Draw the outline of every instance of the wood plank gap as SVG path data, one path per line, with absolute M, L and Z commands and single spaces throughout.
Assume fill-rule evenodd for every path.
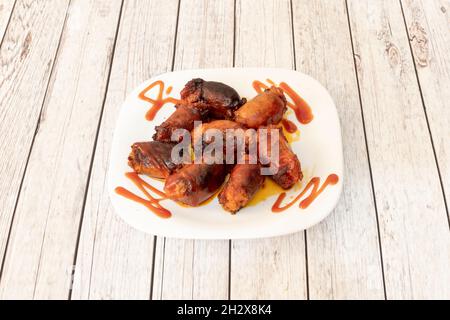
M 6 24 L 5 31 L 3 35 L 1 40 L 0 41 L 0 48 L 2 47 L 9 25 L 10 24 L 17 1 L 18 0 L 15 0 L 10 13 L 8 20 Z
M 157 245 L 157 241 L 158 237 L 154 235 L 153 240 L 153 245 L 152 264 L 151 274 L 150 281 L 151 279 L 150 288 L 150 293 L 149 300 L 153 300 L 153 287 L 154 283 L 155 265 L 155 261 Z
M 94 259 L 91 259 L 90 264 L 89 283 L 87 298 L 87 300 L 90 300 L 91 296 L 91 289 L 90 291 L 92 280 L 92 272 L 94 263 Z M 97 234 L 95 231 L 93 238 L 92 248 L 91 252 L 91 256 L 94 256 L 95 252 L 95 245 L 97 238 Z M 69 293 L 69 300 L 72 300 L 72 288 Z M 95 224 L 95 229 L 93 230 L 97 230 L 98 223 L 98 219 L 96 219 Z M 76 251 L 77 253 L 77 259 L 78 257 L 78 247 Z M 81 232 L 79 235 L 81 236 Z M 83 212 L 84 214 L 84 209 Z
M 104 108 L 109 87 L 110 80 L 112 68 L 114 60 L 115 53 L 118 36 L 121 22 L 124 2 L 124 0 L 122 0 L 120 9 L 119 14 L 118 23 L 116 29 L 113 47 L 111 54 L 111 59 L 109 68 L 108 72 L 107 81 L 101 108 L 100 115 L 99 119 L 92 152 L 88 175 L 86 183 L 80 220 L 78 230 L 77 238 L 76 242 L 74 255 L 73 266 L 76 266 L 78 254 L 78 251 L 85 209 L 92 171 L 95 155 L 95 151 L 97 146 L 100 129 L 103 116 Z M 69 289 L 68 300 L 72 300 L 72 287 Z
M 173 72 L 175 65 L 176 50 L 176 46 L 178 35 L 179 20 L 180 14 L 181 0 L 179 0 L 177 7 L 177 15 L 175 25 L 175 32 L 173 40 L 173 50 L 171 67 L 171 71 Z M 154 238 L 154 248 L 152 265 L 151 278 L 150 296 L 150 300 L 153 300 L 153 289 L 155 273 L 156 255 L 156 242 L 158 237 L 156 235 Z M 167 238 L 163 237 L 162 268 L 160 286 L 160 300 L 162 300 L 162 296 L 164 279 L 164 271 L 165 249 L 166 239 Z
M 233 69 L 236 65 L 236 40 L 237 18 L 236 14 L 237 6 L 237 0 L 234 0 L 233 15 L 233 20 L 234 18 L 233 25 L 233 59 L 232 63 L 233 65 Z M 232 253 L 232 241 L 230 238 L 229 243 L 229 248 L 228 256 L 229 254 L 228 260 L 229 258 L 228 271 L 228 300 L 231 300 L 231 275 L 232 269 L 231 265 Z
M 378 240 L 380 257 L 383 282 L 383 289 L 385 301 L 387 299 L 386 284 L 385 278 L 383 257 L 382 250 L 381 238 L 379 222 L 379 217 L 377 204 L 377 200 L 375 194 L 375 190 L 374 186 L 372 169 L 371 165 L 369 149 L 367 138 L 365 121 L 364 120 L 364 114 L 362 105 L 362 101 L 360 87 L 358 76 L 357 66 L 355 58 L 355 53 L 353 39 L 352 31 L 351 27 L 348 4 L 347 0 L 345 0 L 345 8 L 346 10 L 349 33 L 352 50 L 355 74 L 358 91 L 359 104 L 360 106 L 362 123 L 366 148 L 368 162 L 372 193 L 376 215 L 377 229 Z
M 232 62 L 233 64 L 233 68 L 235 67 L 236 63 L 236 27 L 237 29 L 236 22 L 236 12 L 237 0 L 234 0 L 233 17 L 234 21 L 233 22 L 234 26 L 233 33 L 233 58 Z M 230 249 L 231 247 L 231 239 L 230 241 Z
M 306 300 L 310 300 L 310 295 L 309 278 L 308 259 L 308 254 L 307 235 L 307 230 L 304 230 L 304 237 L 305 255 L 305 270 L 306 276 L 305 274 L 306 280 Z M 295 59 L 294 60 L 295 62 Z
M 297 58 L 296 55 L 295 36 L 294 21 L 293 4 L 292 0 L 290 0 L 289 6 L 290 6 L 291 31 L 292 35 L 293 64 L 293 68 L 297 71 L 297 61 L 296 63 Z M 305 257 L 305 266 L 306 288 L 306 300 L 310 300 L 310 296 L 309 275 L 308 265 L 307 234 L 307 230 L 304 230 L 304 235 Z
M 232 250 L 232 240 L 229 240 L 229 253 L 228 251 L 229 257 L 228 274 L 229 275 L 228 280 L 228 300 L 231 300 L 231 268 Z
M 293 67 L 297 72 L 297 62 L 295 42 L 295 36 L 294 21 L 293 4 L 292 0 L 290 0 L 289 4 L 290 8 L 291 29 L 292 37 L 293 63 Z M 305 257 L 305 261 L 306 293 L 306 300 L 310 300 L 309 274 L 308 265 L 307 234 L 307 230 L 304 230 L 304 235 Z
M 175 70 L 174 69 L 175 64 L 176 46 L 178 35 L 179 20 L 180 14 L 181 0 L 179 0 L 178 3 L 177 12 L 177 16 L 175 24 L 175 31 L 173 49 L 173 53 L 172 60 L 171 71 Z
M 11 220 L 4 252 L 2 259 L 2 263 L 0 269 L 0 282 L 1 282 L 9 244 L 10 238 L 15 216 L 21 193 L 31 154 L 36 137 L 39 130 L 40 123 L 42 115 L 43 108 L 47 99 L 49 89 L 57 59 L 60 50 L 61 42 L 68 16 L 68 10 L 70 6 L 71 0 L 69 0 L 66 10 L 63 24 L 59 38 L 57 47 L 54 58 L 52 64 L 50 73 L 48 79 L 44 96 L 41 105 L 38 118 L 36 123 L 35 130 L 28 153 L 24 169 L 19 187 L 17 196 L 15 201 L 14 208 Z M 14 9 L 13 9 L 9 18 L 8 25 L 11 20 L 13 13 Z M 7 32 L 5 30 L 5 34 L 2 40 L 3 45 L 3 40 Z M 13 6 L 15 7 L 17 0 L 16 1 Z M 38 269 L 39 271 L 39 264 Z
M 294 57 L 293 64 L 293 69 L 297 71 L 296 53 L 295 42 L 294 20 L 294 16 L 293 11 L 294 11 L 293 7 L 293 3 L 292 0 L 290 0 L 290 13 L 291 25 L 292 41 L 293 59 Z M 309 291 L 307 292 L 308 298 L 309 301 Z M 306 229 L 305 231 L 305 238 L 306 236 Z
M 444 205 L 446 210 L 447 215 L 447 219 L 449 226 L 450 231 L 450 218 L 448 206 L 446 196 L 446 194 L 443 182 L 441 172 L 434 142 L 429 121 L 428 115 L 425 102 L 417 69 L 416 60 L 414 57 L 414 53 L 411 45 L 410 36 L 403 7 L 403 4 L 401 0 L 399 0 L 403 20 L 406 34 L 411 55 L 413 59 L 414 70 L 418 86 L 423 108 L 429 134 L 436 166 L 440 183 L 441 188 L 444 201 Z

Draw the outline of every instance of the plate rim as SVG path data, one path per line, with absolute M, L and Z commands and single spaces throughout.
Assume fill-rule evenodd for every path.
M 220 240 L 229 239 L 229 240 L 270 238 L 296 233 L 306 230 L 318 224 L 328 217 L 337 205 L 342 195 L 343 187 L 345 180 L 344 163 L 345 161 L 343 151 L 341 122 L 337 108 L 333 98 L 327 89 L 316 79 L 300 71 L 285 68 L 245 67 L 231 67 L 229 68 L 199 68 L 170 71 L 157 74 L 137 85 L 131 92 L 127 94 L 125 99 L 122 103 L 120 109 L 114 128 L 113 136 L 109 153 L 107 171 L 107 185 L 109 200 L 115 212 L 126 224 L 139 231 L 156 236 L 175 239 L 204 240 Z M 115 186 L 112 181 L 111 170 L 112 163 L 111 158 L 115 153 L 118 131 L 118 124 L 126 110 L 125 106 L 130 99 L 141 91 L 143 87 L 155 80 L 169 74 L 173 75 L 186 73 L 219 72 L 225 70 L 242 71 L 251 70 L 256 71 L 296 73 L 306 78 L 320 87 L 327 95 L 332 104 L 337 122 L 337 128 L 339 133 L 335 138 L 339 145 L 340 154 L 339 159 L 341 160 L 339 164 L 340 173 L 335 197 L 329 201 L 327 207 L 319 211 L 325 212 L 312 221 L 301 226 L 295 224 L 288 224 L 286 228 L 281 232 L 272 232 L 270 227 L 254 235 L 254 231 L 244 235 L 239 228 L 237 234 L 231 229 L 227 231 L 228 237 L 223 236 L 223 230 L 220 230 L 218 236 L 213 236 L 209 233 L 193 234 L 193 231 L 188 237 L 184 232 L 181 236 L 174 230 L 159 232 L 156 227 L 150 231 L 145 227 L 138 225 L 132 220 L 127 218 L 128 214 L 120 212 L 115 203 L 114 197 L 118 196 L 114 192 Z

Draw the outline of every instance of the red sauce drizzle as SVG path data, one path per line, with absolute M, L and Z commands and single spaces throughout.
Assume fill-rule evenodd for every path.
M 320 187 L 320 178 L 316 177 L 312 178 L 305 188 L 290 202 L 281 207 L 281 203 L 287 197 L 285 192 L 281 193 L 275 202 L 272 207 L 272 212 L 280 212 L 285 210 L 290 207 L 300 199 L 312 188 L 312 190 L 308 197 L 307 197 L 300 202 L 299 207 L 302 209 L 306 209 L 325 189 L 329 185 L 334 185 L 338 183 L 339 177 L 335 174 L 330 174 L 322 185 Z
M 163 98 L 164 90 L 165 85 L 163 81 L 159 80 L 152 83 L 139 94 L 139 98 L 144 101 L 149 102 L 152 106 L 146 114 L 146 120 L 151 121 L 153 120 L 159 110 L 167 103 L 172 103 L 176 104 L 180 102 L 180 100 L 170 97 Z M 146 96 L 147 92 L 157 86 L 159 87 L 159 91 L 156 99 L 153 99 Z M 168 87 L 166 93 L 168 95 L 172 91 L 172 87 Z
M 143 205 L 158 216 L 162 218 L 171 218 L 171 212 L 160 205 L 160 201 L 166 200 L 167 198 L 165 194 L 149 184 L 139 177 L 139 175 L 133 172 L 130 172 L 125 174 L 127 178 L 131 180 L 142 192 L 146 196 L 147 200 L 143 198 L 122 187 L 118 187 L 114 190 L 117 194 L 135 202 L 139 203 Z M 153 197 L 148 191 L 151 191 L 158 195 L 162 197 L 158 199 Z
M 298 121 L 303 124 L 307 124 L 311 122 L 314 118 L 310 107 L 307 102 L 300 97 L 287 83 L 281 82 L 279 86 L 284 92 L 293 102 L 287 102 L 287 105 L 294 111 Z
M 285 130 L 289 133 L 295 133 L 298 129 L 296 125 L 291 121 L 287 119 L 283 118 L 285 119 L 282 119 L 282 124 Z
M 311 109 L 307 102 L 303 99 L 285 82 L 280 82 L 279 88 L 283 90 L 284 94 L 288 96 L 293 102 L 288 101 L 287 104 L 294 112 L 298 121 L 303 124 L 307 124 L 311 122 L 314 117 Z M 265 91 L 263 90 L 269 89 L 267 85 L 257 80 L 255 80 L 252 85 L 256 92 L 260 94 Z M 266 81 L 271 85 L 276 86 L 272 80 L 268 79 Z
M 260 94 L 264 92 L 264 90 L 269 89 L 267 88 L 269 87 L 260 81 L 257 80 L 253 81 L 252 85 L 255 90 L 258 94 Z
M 266 80 L 270 85 L 275 86 L 276 86 L 275 82 L 270 79 L 266 79 Z

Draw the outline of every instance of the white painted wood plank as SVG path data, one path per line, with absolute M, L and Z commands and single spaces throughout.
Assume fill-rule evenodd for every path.
M 229 241 L 183 240 L 158 238 L 155 260 L 156 260 L 153 293 L 153 299 L 227 299 L 228 295 L 229 253 Z
M 450 112 L 449 108 L 450 94 L 450 1 L 446 0 L 438 1 L 428 1 L 408 0 L 402 2 L 410 40 L 418 76 L 433 139 L 448 207 L 450 201 Z
M 308 268 L 310 299 L 384 299 L 382 268 L 379 247 L 376 215 L 371 184 L 370 172 L 367 155 L 352 49 L 345 2 L 341 1 L 311 1 L 293 2 L 294 24 L 297 69 L 314 77 L 328 89 L 336 104 L 341 121 L 345 163 L 345 176 L 343 194 L 337 207 L 325 221 L 307 231 Z
M 107 83 L 113 47 L 121 5 L 120 2 L 104 0 L 80 0 L 71 2 L 56 62 L 29 161 L 15 215 L 5 262 L 0 290 L 2 297 L 9 298 L 64 299 L 68 297 L 71 272 L 74 258 L 85 191 L 95 138 Z
M 305 299 L 307 295 L 307 287 L 304 231 L 288 236 L 257 240 L 244 240 L 232 241 L 231 262 L 231 299 Z M 282 67 L 290 69 L 294 67 L 294 61 L 290 1 L 265 0 L 259 1 L 257 5 L 248 1 L 237 1 L 236 14 L 236 67 Z
M 357 70 L 363 108 L 379 218 L 387 296 L 388 299 L 450 298 L 450 239 L 446 211 L 425 117 L 408 42 L 399 1 L 350 1 L 349 3 L 349 13 L 354 45 L 358 63 Z
M 16 0 L 2 0 L 2 3 L 0 3 L 0 43 L 3 38 L 4 34 L 5 34 L 8 23 L 11 16 L 15 1 Z
M 107 97 L 104 109 L 89 187 L 79 246 L 72 298 L 77 299 L 149 299 L 151 290 L 154 241 L 154 237 L 134 230 L 118 217 L 110 203 L 106 183 L 107 170 L 113 133 L 121 105 L 127 96 L 137 85 L 155 75 L 171 69 L 178 2 L 178 0 L 163 1 L 126 0 L 124 4 Z
M 307 295 L 305 248 L 304 231 L 290 235 L 281 237 L 253 240 L 244 240 L 232 241 L 231 262 L 231 299 L 306 299 Z
M 3 154 L 0 160 L 0 201 L 1 205 L 0 210 L 0 259 L 3 260 L 4 254 L 16 201 L 36 127 L 58 45 L 66 14 L 68 2 L 59 0 L 49 1 L 34 1 L 18 0 L 0 50 L 0 148 Z
M 228 299 L 229 256 L 229 241 L 203 241 L 168 239 L 158 238 L 157 245 L 153 294 L 153 299 Z M 220 67 L 232 67 L 233 63 L 234 4 L 233 0 L 218 1 L 195 0 L 197 1 L 181 1 L 177 41 L 175 55 L 175 69 L 209 68 Z

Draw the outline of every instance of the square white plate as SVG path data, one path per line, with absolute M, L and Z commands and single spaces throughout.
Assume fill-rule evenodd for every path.
M 189 70 L 163 74 L 147 81 L 134 90 L 124 103 L 116 127 L 110 157 L 110 164 L 108 173 L 109 191 L 112 203 L 117 213 L 129 224 L 137 229 L 154 235 L 179 238 L 202 239 L 227 239 L 268 237 L 286 234 L 306 229 L 321 221 L 333 210 L 340 196 L 343 183 L 343 157 L 340 124 L 336 108 L 332 99 L 328 92 L 319 82 L 304 74 L 292 70 L 261 68 L 230 68 L 220 69 Z M 114 191 L 116 187 L 121 186 L 139 195 L 143 196 L 133 183 L 125 177 L 124 173 L 132 170 L 126 164 L 131 145 L 135 142 L 149 141 L 154 133 L 154 127 L 162 122 L 175 110 L 173 104 L 164 105 L 153 121 L 147 121 L 144 116 L 150 107 L 149 103 L 138 98 L 139 93 L 156 80 L 162 80 L 168 86 L 173 86 L 171 96 L 179 99 L 179 93 L 187 82 L 194 78 L 223 82 L 236 89 L 241 96 L 250 99 L 257 94 L 251 85 L 255 79 L 265 83 L 268 78 L 276 83 L 285 82 L 293 88 L 311 107 L 314 117 L 313 121 L 306 125 L 299 124 L 292 111 L 287 113 L 286 117 L 297 125 L 300 131 L 300 138 L 291 144 L 293 150 L 299 157 L 304 175 L 302 189 L 314 177 L 321 177 L 321 184 L 332 173 L 339 175 L 339 182 L 335 185 L 327 187 L 307 209 L 300 209 L 297 203 L 281 213 L 272 213 L 271 208 L 277 197 L 276 195 L 253 206 L 246 207 L 234 215 L 224 211 L 216 199 L 206 205 L 195 208 L 183 207 L 171 201 L 164 201 L 163 206 L 172 212 L 172 217 L 168 219 L 161 219 L 141 205 L 118 195 Z M 146 177 L 144 179 L 159 189 L 163 190 L 163 183 Z M 301 188 L 294 188 L 288 192 L 286 201 L 300 192 Z M 157 90 L 146 93 L 151 98 L 157 94 Z

